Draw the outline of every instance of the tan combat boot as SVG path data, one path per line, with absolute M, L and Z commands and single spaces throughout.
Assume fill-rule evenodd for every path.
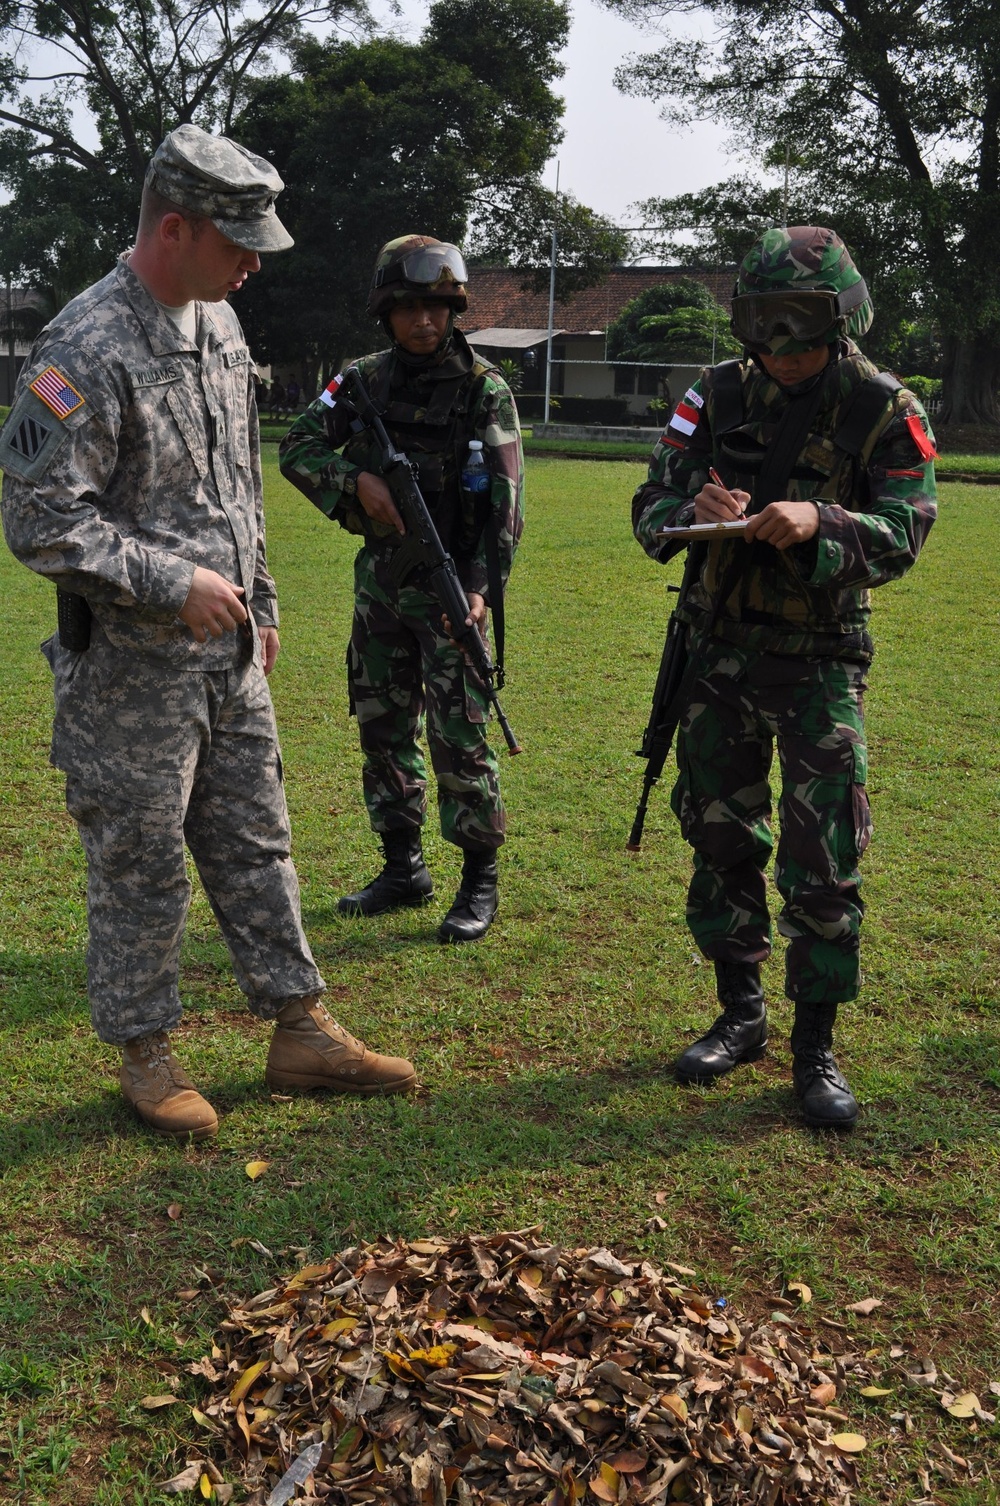
M 133 1106 L 141 1119 L 157 1132 L 181 1140 L 199 1141 L 214 1136 L 218 1129 L 218 1118 L 213 1108 L 197 1091 L 173 1054 L 168 1033 L 160 1031 L 131 1042 L 122 1048 L 121 1087 L 124 1096 Z
M 408 1060 L 373 1053 L 332 1019 L 316 994 L 287 1003 L 278 1015 L 266 1066 L 266 1083 L 274 1090 L 322 1088 L 365 1096 L 406 1092 L 416 1083 L 415 1069 Z

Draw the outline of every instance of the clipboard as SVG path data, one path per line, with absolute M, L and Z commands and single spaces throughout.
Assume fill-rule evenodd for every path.
M 675 527 L 665 527 L 656 531 L 655 538 L 667 540 L 700 540 L 704 542 L 742 535 L 746 530 L 749 520 L 744 518 L 735 520 L 710 523 L 693 524 Z

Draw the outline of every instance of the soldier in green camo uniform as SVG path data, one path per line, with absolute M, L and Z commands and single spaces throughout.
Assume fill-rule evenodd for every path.
M 384 867 L 368 885 L 338 901 L 341 913 L 370 915 L 431 900 L 434 888 L 422 855 L 421 828 L 426 816 L 426 769 L 418 742 L 425 711 L 442 834 L 464 851 L 461 885 L 438 931 L 440 941 L 471 942 L 485 934 L 497 910 L 497 850 L 506 836 L 497 760 L 486 739 L 488 703 L 447 631 L 424 569 L 416 569 L 398 586 L 389 572 L 404 527 L 382 475 L 378 445 L 371 433 L 351 431 L 352 412 L 337 396 L 338 377 L 293 425 L 281 444 L 281 470 L 321 511 L 364 540 L 355 563 L 355 611 L 348 657 L 349 695 L 358 723 L 363 756 L 363 789 L 371 823 L 383 846 Z M 487 609 L 502 609 L 502 595 L 523 525 L 523 467 L 518 419 L 511 392 L 497 370 L 479 360 L 453 322 L 467 307 L 465 264 L 458 248 L 433 238 L 409 234 L 389 242 L 379 253 L 367 306 L 393 344 L 355 363 L 393 441 L 418 466 L 420 485 L 446 549 L 453 555 L 471 608 L 468 620 L 485 631 Z M 489 475 L 489 490 L 475 498 L 460 485 L 463 466 L 472 440 L 481 441 Z
M 859 1107 L 831 1052 L 837 1008 L 859 992 L 859 933 L 863 912 L 857 864 L 871 836 L 862 705 L 871 648 L 869 588 L 897 579 L 913 564 L 936 515 L 933 439 L 918 399 L 868 361 L 851 338 L 869 329 L 874 311 L 864 282 L 839 236 L 827 228 L 793 227 L 766 231 L 742 262 L 732 308 L 732 328 L 745 347 L 742 359 L 706 369 L 678 404 L 633 501 L 633 530 L 648 555 L 664 563 L 687 543 L 659 535 L 662 528 L 750 519 L 742 536 L 708 544 L 684 608 L 690 659 L 677 747 L 678 773 L 671 804 L 695 856 L 686 915 L 697 944 L 714 965 L 722 1014 L 675 1064 L 680 1081 L 707 1083 L 765 1052 L 768 1026 L 759 966 L 772 950 L 764 871 L 772 850 L 769 772 L 776 738 L 781 775 L 775 880 L 783 901 L 777 928 L 787 940 L 785 992 L 794 1003 L 793 1080 L 808 1124 L 850 1128 Z

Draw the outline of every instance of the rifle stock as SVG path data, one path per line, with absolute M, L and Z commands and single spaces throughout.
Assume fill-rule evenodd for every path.
M 382 452 L 381 471 L 405 525 L 406 535 L 389 569 L 398 584 L 419 564 L 428 570 L 431 588 L 450 625 L 451 634 L 469 660 L 495 713 L 511 756 L 522 752 L 500 704 L 495 680 L 503 680 L 476 625 L 466 623 L 470 608 L 453 559 L 443 545 L 418 483 L 416 466 L 394 445 L 370 396 L 359 371 L 353 365 L 345 371 L 342 389 L 363 425 L 372 431 Z

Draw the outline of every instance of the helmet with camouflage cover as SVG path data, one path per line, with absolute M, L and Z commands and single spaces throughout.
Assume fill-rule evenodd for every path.
M 407 298 L 421 298 L 447 303 L 455 314 L 464 312 L 469 306 L 466 292 L 467 270 L 461 253 L 457 247 L 432 237 L 410 234 L 395 239 L 385 244 L 379 252 L 367 301 L 367 313 L 383 320 L 394 304 Z
M 842 337 L 863 335 L 871 326 L 874 310 L 866 285 L 842 239 L 831 229 L 811 225 L 769 229 L 759 238 L 741 263 L 732 303 L 732 331 L 748 349 L 767 352 L 775 356 L 790 355 L 834 343 Z

